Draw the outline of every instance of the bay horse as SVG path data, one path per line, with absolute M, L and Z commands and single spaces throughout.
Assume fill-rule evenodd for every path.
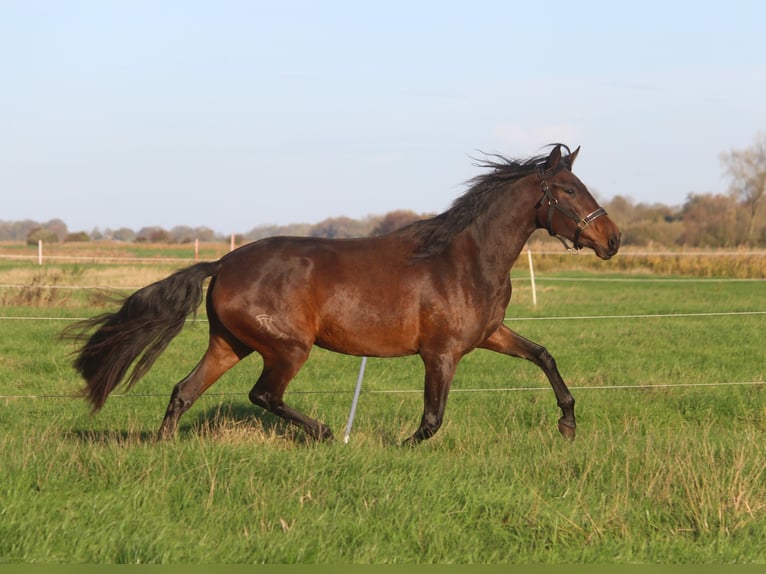
M 509 272 L 531 234 L 540 227 L 577 251 L 586 246 L 604 261 L 617 254 L 621 233 L 571 169 L 580 148 L 572 152 L 564 144 L 551 144 L 550 153 L 516 161 L 500 155 L 488 155 L 478 165 L 490 171 L 471 180 L 469 189 L 445 212 L 377 237 L 345 239 L 273 237 L 246 244 L 215 261 L 194 264 L 127 296 L 119 310 L 88 319 L 70 327 L 80 342 L 73 365 L 87 382 L 83 391 L 96 413 L 122 379 L 129 388 L 146 373 L 202 302 L 204 281 L 211 277 L 206 296 L 209 336 L 208 348 L 194 369 L 174 387 L 157 438 L 173 437 L 180 417 L 223 374 L 255 350 L 263 359 L 262 373 L 248 395 L 251 402 L 300 427 L 316 440 L 333 438 L 331 429 L 289 406 L 282 399 L 288 385 L 307 360 L 313 345 L 348 355 L 379 357 L 420 356 L 425 366 L 424 405 L 420 426 L 404 443 L 413 445 L 433 436 L 442 424 L 448 394 L 459 360 L 477 347 L 528 360 L 542 369 L 551 384 L 562 414 L 557 426 L 564 437 L 574 438 L 576 425 L 573 398 L 548 350 L 514 332 L 503 323 L 512 292 Z

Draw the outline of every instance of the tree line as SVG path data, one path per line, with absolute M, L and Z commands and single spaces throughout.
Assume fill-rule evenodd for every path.
M 190 243 L 196 240 L 203 242 L 228 242 L 231 237 L 204 226 L 200 227 L 178 226 L 168 229 L 158 226 L 143 227 L 137 231 L 126 227 L 115 229 L 104 229 L 96 228 L 89 232 L 83 231 L 71 232 L 63 220 L 57 218 L 46 222 L 40 222 L 32 220 L 10 221 L 0 221 L 0 241 L 25 242 L 31 245 L 36 245 L 40 239 L 47 243 L 75 242 L 109 240 L 142 243 Z M 292 235 L 333 238 L 346 238 L 382 234 L 417 220 L 431 216 L 404 210 L 399 210 L 380 216 L 369 216 L 360 220 L 347 217 L 332 217 L 315 224 L 299 223 L 284 225 L 260 225 L 246 233 L 236 235 L 237 243 L 243 243 L 275 235 Z
M 766 131 L 758 134 L 750 147 L 723 152 L 720 157 L 723 169 L 730 179 L 730 187 L 726 193 L 689 193 L 682 206 L 671 206 L 660 203 L 648 204 L 618 195 L 602 204 L 623 232 L 623 244 L 643 247 L 766 248 Z M 44 223 L 32 221 L 0 221 L 0 241 L 23 241 L 36 245 L 39 239 L 48 242 L 94 241 L 107 239 L 130 242 L 175 243 L 227 241 L 231 238 L 206 227 L 177 226 L 168 230 L 157 226 L 141 228 L 137 231 L 127 228 L 70 232 L 65 222 L 58 218 Z M 408 210 L 397 210 L 383 215 L 373 215 L 360 219 L 345 217 L 332 217 L 314 224 L 298 223 L 287 225 L 261 225 L 235 237 L 238 244 L 276 235 L 293 235 L 335 238 L 358 237 L 382 234 L 434 214 L 418 214 Z

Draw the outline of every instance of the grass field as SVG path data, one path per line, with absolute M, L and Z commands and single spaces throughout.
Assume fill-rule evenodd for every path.
M 578 438 L 570 444 L 558 435 L 556 399 L 540 371 L 530 364 L 480 351 L 461 362 L 440 434 L 414 449 L 397 446 L 416 428 L 422 409 L 422 368 L 417 358 L 370 360 L 350 443 L 317 444 L 247 402 L 247 393 L 259 372 L 259 359 L 245 360 L 208 391 L 182 419 L 178 439 L 163 444 L 153 441 L 173 384 L 193 367 L 207 344 L 205 321 L 189 324 L 143 381 L 126 395 L 118 391 L 95 418 L 82 400 L 71 398 L 81 385 L 70 365 L 71 344 L 56 337 L 70 319 L 102 312 L 106 303 L 101 289 L 69 289 L 73 286 L 133 288 L 163 276 L 178 263 L 57 263 L 39 267 L 27 261 L 0 261 L 0 457 L 0 562 L 168 563 L 175 562 L 288 563 L 766 563 L 766 352 L 763 347 L 765 282 L 730 279 L 741 271 L 660 275 L 644 265 L 616 270 L 603 262 L 593 270 L 583 254 L 554 266 L 540 263 L 535 307 L 524 267 L 516 270 L 508 326 L 549 347 L 577 400 Z M 326 422 L 342 437 L 360 360 L 317 350 L 288 390 L 287 401 Z

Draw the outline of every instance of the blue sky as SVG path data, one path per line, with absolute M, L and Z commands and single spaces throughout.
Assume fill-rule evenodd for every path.
M 0 0 L 0 220 L 62 218 L 72 230 L 175 225 L 208 226 L 222 233 L 245 232 L 259 225 L 314 222 L 333 216 L 361 217 L 402 208 L 420 212 L 442 212 L 464 189 L 464 181 L 478 173 L 471 160 L 480 150 L 521 157 L 537 154 L 553 140 L 583 147 L 574 171 L 603 200 L 620 194 L 638 201 L 681 205 L 689 193 L 726 192 L 719 153 L 748 146 L 766 126 L 766 49 L 763 42 L 766 2 L 608 2 L 416 1 L 358 2 L 131 1 Z

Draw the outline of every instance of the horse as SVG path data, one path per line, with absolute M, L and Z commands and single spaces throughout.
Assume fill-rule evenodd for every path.
M 71 327 L 78 342 L 73 366 L 86 382 L 83 392 L 95 415 L 120 382 L 130 389 L 148 370 L 202 302 L 205 281 L 210 278 L 205 301 L 210 333 L 206 352 L 190 373 L 174 386 L 157 437 L 164 440 L 176 434 L 179 419 L 208 388 L 237 363 L 255 351 L 262 359 L 262 372 L 249 393 L 250 402 L 299 427 L 315 440 L 332 439 L 331 428 L 284 403 L 285 389 L 309 357 L 312 346 L 359 357 L 396 357 L 419 354 L 425 369 L 423 414 L 418 428 L 403 444 L 414 445 L 432 437 L 442 425 L 446 403 L 457 365 L 464 355 L 481 348 L 530 361 L 542 370 L 550 382 L 562 414 L 557 426 L 562 436 L 573 440 L 576 430 L 575 403 L 548 349 L 519 335 L 503 323 L 511 295 L 510 270 L 531 234 L 539 228 L 560 239 L 568 249 L 591 248 L 600 259 L 608 260 L 619 251 L 621 232 L 571 169 L 580 149 L 572 151 L 565 144 L 550 144 L 550 152 L 520 160 L 490 153 L 475 165 L 489 170 L 467 182 L 469 189 L 444 212 L 383 235 L 361 238 L 270 237 L 243 245 L 216 261 L 195 263 L 124 298 L 120 309 L 79 322 Z

